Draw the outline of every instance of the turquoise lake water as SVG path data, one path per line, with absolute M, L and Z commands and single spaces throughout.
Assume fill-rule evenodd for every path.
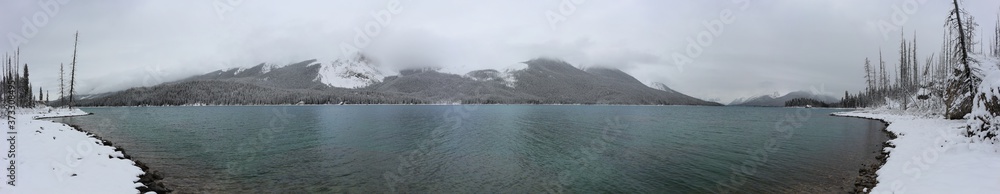
M 77 125 L 121 146 L 132 156 L 165 175 L 164 182 L 179 193 L 375 193 L 395 192 L 418 193 L 696 193 L 717 192 L 762 193 L 843 192 L 848 190 L 863 163 L 873 160 L 880 144 L 886 140 L 881 122 L 854 118 L 832 117 L 830 113 L 844 110 L 784 108 L 669 106 L 491 105 L 352 105 L 348 106 L 263 106 L 183 107 L 82 108 L 93 115 L 53 120 Z

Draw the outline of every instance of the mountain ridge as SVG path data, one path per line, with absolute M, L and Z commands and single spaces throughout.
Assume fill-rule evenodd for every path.
M 805 98 L 812 99 L 827 103 L 835 103 L 839 101 L 837 98 L 829 95 L 821 94 L 816 94 L 812 92 L 806 91 L 796 91 L 783 95 L 762 95 L 753 97 L 743 98 L 738 98 L 729 104 L 731 106 L 753 106 L 776 107 L 780 107 L 784 106 L 787 101 L 798 98 Z
M 150 87 L 141 87 L 95 95 L 89 95 L 76 104 L 87 106 L 120 106 L 210 104 L 228 105 L 247 104 L 386 104 L 461 103 L 484 104 L 632 104 L 655 105 L 721 105 L 685 95 L 661 84 L 656 88 L 649 87 L 625 72 L 609 68 L 594 68 L 580 69 L 558 59 L 539 58 L 512 65 L 501 70 L 489 69 L 472 71 L 463 75 L 444 73 L 429 68 L 400 70 L 396 75 L 383 74 L 377 63 L 361 55 L 324 64 L 312 59 L 280 66 L 263 63 L 251 67 L 220 70 Z

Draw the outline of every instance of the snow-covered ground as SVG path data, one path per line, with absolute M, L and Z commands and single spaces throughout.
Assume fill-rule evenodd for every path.
M 886 148 L 889 156 L 885 165 L 877 171 L 878 183 L 871 193 L 1000 193 L 1000 145 L 988 143 L 974 142 L 966 135 L 965 120 L 945 120 L 941 115 L 909 115 L 882 109 L 838 113 L 834 115 L 879 119 L 891 124 L 886 129 L 899 137 L 889 141 L 896 148 Z
M 55 109 L 46 107 L 33 109 L 18 109 L 15 118 L 15 125 L 16 134 L 9 134 L 10 129 L 7 118 L 3 118 L 2 128 L 5 132 L 8 145 L 14 144 L 7 149 L 8 153 L 2 161 L 8 170 L 3 173 L 4 184 L 0 185 L 0 193 L 138 193 L 137 187 L 142 185 L 138 180 L 143 171 L 134 165 L 133 161 L 122 158 L 123 154 L 112 147 L 103 145 L 101 141 L 84 133 L 73 129 L 66 124 L 34 119 L 45 117 L 56 117 L 89 114 L 77 109 Z M 11 186 L 11 162 L 14 162 L 14 182 Z M 11 148 L 15 150 L 14 157 L 10 157 Z M 10 136 L 15 136 L 14 141 L 10 141 Z

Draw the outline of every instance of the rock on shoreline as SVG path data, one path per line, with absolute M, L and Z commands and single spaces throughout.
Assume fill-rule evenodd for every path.
M 889 156 L 889 152 L 885 151 L 885 148 L 890 147 L 896 147 L 888 142 L 899 137 L 894 133 L 887 130 L 890 123 L 884 120 L 857 116 L 832 114 L 830 115 L 835 116 L 848 117 L 873 120 L 875 120 L 885 124 L 881 131 L 890 139 L 882 143 L 879 150 L 882 151 L 874 158 L 876 159 L 874 163 L 867 164 L 863 164 L 863 166 L 858 172 L 858 176 L 854 179 L 853 189 L 849 193 L 868 193 L 878 184 L 877 171 L 886 163 Z
M 880 154 L 875 157 L 876 161 L 872 164 L 865 164 L 859 171 L 859 175 L 855 180 L 853 193 L 869 193 L 878 183 L 877 176 L 877 172 L 882 166 L 886 164 L 889 153 L 885 151 L 885 148 L 890 147 L 896 147 L 887 141 L 882 143 L 879 150 L 881 150 Z M 887 126 L 883 128 L 882 131 L 885 135 L 889 137 L 889 140 L 896 139 L 897 135 L 887 130 L 889 124 L 885 121 L 881 121 Z

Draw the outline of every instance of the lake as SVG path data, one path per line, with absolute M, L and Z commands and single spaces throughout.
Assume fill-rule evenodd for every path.
M 396 192 L 419 193 L 528 193 L 551 192 L 596 193 L 699 193 L 724 191 L 746 193 L 787 193 L 844 192 L 849 190 L 863 163 L 873 161 L 880 144 L 888 139 L 881 131 L 885 124 L 877 121 L 829 116 L 832 109 L 672 106 L 496 105 L 349 105 L 345 106 L 259 106 L 82 108 L 93 115 L 52 120 L 77 125 L 122 147 L 133 157 L 165 175 L 164 182 L 178 193 L 280 193 L 374 193 Z

